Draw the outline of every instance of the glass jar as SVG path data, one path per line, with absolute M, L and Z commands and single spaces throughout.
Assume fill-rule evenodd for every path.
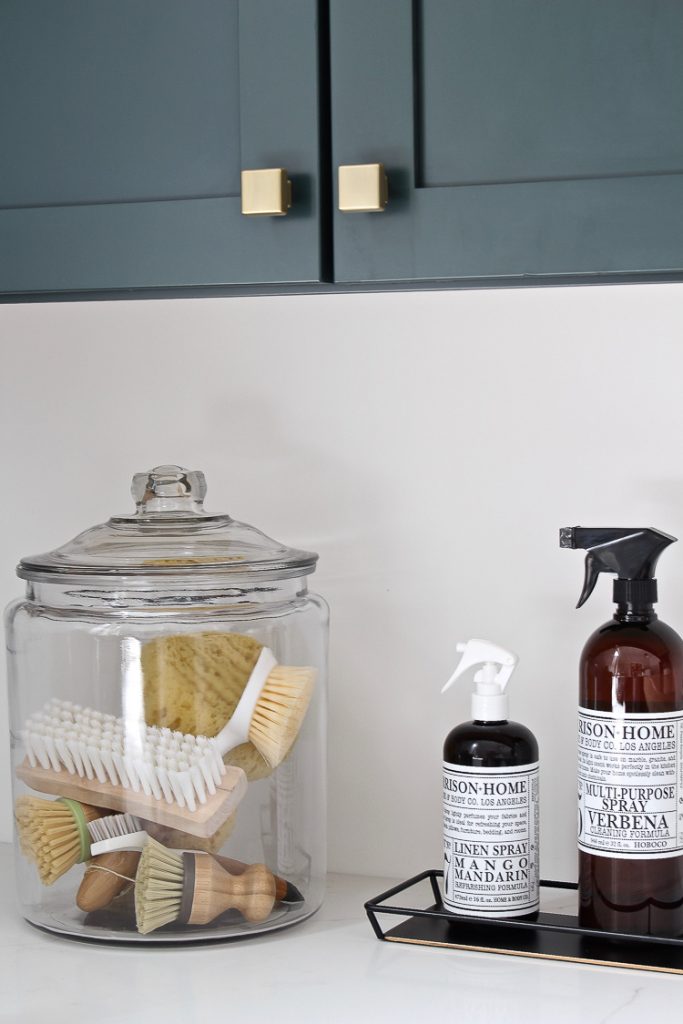
M 315 570 L 316 554 L 284 547 L 251 526 L 203 511 L 204 476 L 175 466 L 163 466 L 133 477 L 134 514 L 115 516 L 54 551 L 22 560 L 16 572 L 26 583 L 26 596 L 10 605 L 6 613 L 18 891 L 25 918 L 33 924 L 61 934 L 94 939 L 168 943 L 234 937 L 281 928 L 310 916 L 322 903 L 325 873 L 325 702 L 328 606 L 307 590 L 307 576 Z

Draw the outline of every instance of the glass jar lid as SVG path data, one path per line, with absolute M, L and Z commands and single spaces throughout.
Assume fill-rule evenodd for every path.
M 186 576 L 230 577 L 257 574 L 276 580 L 311 574 L 315 569 L 317 554 L 284 546 L 252 526 L 234 520 L 228 515 L 209 515 L 203 508 L 206 485 L 203 473 L 167 464 L 134 476 L 131 489 L 137 508 L 134 514 L 112 516 L 106 523 L 92 527 L 53 551 L 21 559 L 16 573 L 23 579 L 60 582 L 65 577 L 81 576 L 109 578 L 115 576 L 181 577 Z

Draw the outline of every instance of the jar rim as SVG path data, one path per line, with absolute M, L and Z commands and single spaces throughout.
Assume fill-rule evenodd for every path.
M 311 557 L 306 560 L 285 562 L 240 563 L 230 567 L 216 563 L 155 566 L 126 566 L 106 568 L 86 565 L 52 566 L 42 562 L 22 559 L 15 571 L 19 578 L 29 581 L 60 584 L 82 580 L 92 583 L 98 581 L 104 584 L 114 580 L 135 579 L 137 583 L 147 580 L 152 584 L 161 578 L 166 583 L 176 580 L 180 584 L 197 578 L 218 583 L 224 580 L 233 583 L 237 580 L 259 578 L 277 580 L 289 579 L 311 575 L 315 570 L 318 557 L 315 553 L 300 552 Z

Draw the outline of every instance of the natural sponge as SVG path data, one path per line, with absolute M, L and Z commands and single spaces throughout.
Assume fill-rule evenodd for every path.
M 236 633 L 203 632 L 201 633 L 160 637 L 145 644 L 141 653 L 145 717 L 147 723 L 195 735 L 215 736 L 231 717 L 262 650 L 262 645 L 251 637 Z
M 238 767 L 242 769 L 250 782 L 256 781 L 270 775 L 272 771 L 271 767 L 262 755 L 250 741 L 236 747 L 225 756 L 224 760 L 227 765 Z

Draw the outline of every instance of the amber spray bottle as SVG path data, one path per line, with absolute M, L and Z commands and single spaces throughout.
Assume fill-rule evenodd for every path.
M 539 776 L 538 747 L 535 737 L 525 726 L 508 720 L 507 684 L 518 662 L 516 655 L 486 640 L 473 639 L 456 647 L 462 658 L 442 693 L 472 667 L 481 666 L 475 674 L 472 701 L 472 720 L 454 727 L 445 740 L 443 755 L 443 815 L 444 871 L 443 902 L 445 909 L 460 915 L 494 918 L 529 916 L 537 914 L 539 903 Z
M 676 936 L 683 934 L 683 640 L 674 630 L 659 620 L 653 608 L 657 600 L 656 563 L 663 550 L 677 539 L 650 528 L 616 529 L 574 527 L 560 530 L 560 547 L 587 549 L 584 587 L 577 608 L 591 595 L 601 572 L 615 574 L 613 598 L 617 606 L 613 618 L 591 634 L 580 657 L 579 688 L 578 773 L 579 921 L 583 927 L 645 935 Z

